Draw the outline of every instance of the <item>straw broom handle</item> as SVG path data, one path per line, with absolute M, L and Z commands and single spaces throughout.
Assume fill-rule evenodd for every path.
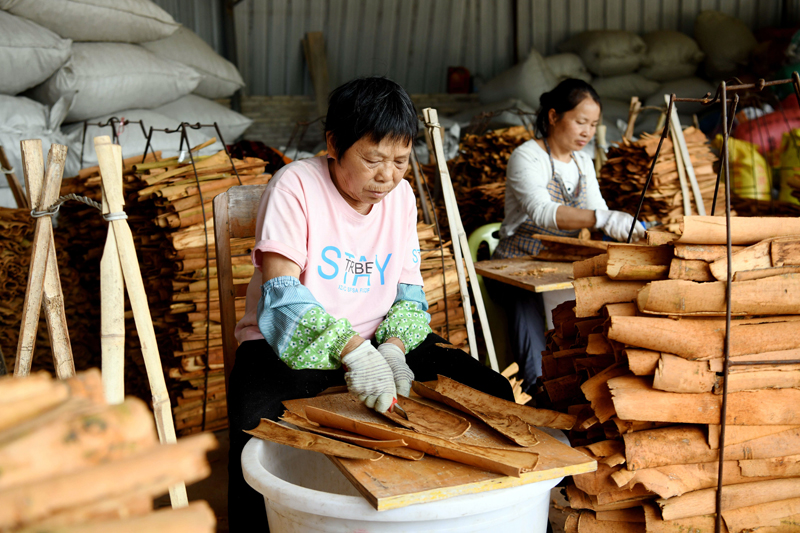
M 451 227 L 451 233 L 457 236 L 453 241 L 453 245 L 456 256 L 456 264 L 463 301 L 465 317 L 471 353 L 474 358 L 478 359 L 477 345 L 472 317 L 467 285 L 463 270 L 462 255 L 465 260 L 475 298 L 476 307 L 483 331 L 492 370 L 499 371 L 488 321 L 480 288 L 476 286 L 478 278 L 469 251 L 468 240 L 459 214 L 454 191 L 447 166 L 442 143 L 442 138 L 436 126 L 437 134 L 431 135 L 434 152 L 441 178 L 442 186 L 449 223 Z M 438 112 L 434 109 L 428 108 L 423 111 L 428 124 L 438 124 Z M 467 254 L 462 254 L 463 250 L 467 250 Z
M 126 219 L 110 221 L 118 250 L 122 272 L 132 309 L 153 398 L 153 407 L 159 439 L 162 443 L 176 443 L 176 437 L 169 396 L 166 386 L 155 334 L 131 230 Z M 101 182 L 110 213 L 121 212 L 123 208 L 121 146 L 110 144 L 108 137 L 97 139 L 95 147 L 101 172 Z M 173 507 L 185 507 L 188 503 L 185 486 L 183 482 L 169 487 L 170 497 Z
M 113 229 L 109 228 L 100 267 L 101 325 L 102 379 L 105 398 L 110 405 L 121 404 L 124 400 L 124 342 L 125 334 L 124 311 L 124 283 L 117 245 L 114 236 Z M 108 203 L 103 192 L 102 197 L 102 211 L 104 215 L 110 213 Z

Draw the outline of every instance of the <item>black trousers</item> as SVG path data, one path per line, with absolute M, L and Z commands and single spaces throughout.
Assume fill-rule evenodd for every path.
M 243 477 L 241 465 L 241 453 L 250 436 L 242 431 L 256 428 L 261 418 L 277 420 L 284 411 L 281 401 L 315 396 L 327 388 L 345 384 L 343 370 L 293 370 L 281 361 L 265 340 L 243 342 L 237 350 L 236 359 L 230 378 L 230 389 L 227 394 L 230 429 L 228 508 L 230 532 L 234 533 L 251 530 L 254 524 L 263 525 L 266 512 L 262 495 L 249 487 Z M 431 333 L 419 346 L 406 355 L 407 363 L 418 381 L 434 380 L 441 374 L 466 385 L 503 399 L 514 401 L 511 385 L 504 377 L 481 364 L 463 351 L 436 345 L 448 343 L 443 338 Z

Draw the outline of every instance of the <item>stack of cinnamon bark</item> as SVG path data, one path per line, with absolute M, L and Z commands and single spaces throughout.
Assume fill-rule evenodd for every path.
M 608 159 L 601 169 L 598 178 L 601 191 L 610 209 L 628 211 L 638 203 L 659 144 L 660 135 L 645 134 L 637 141 L 633 142 L 625 139 L 610 148 L 607 154 Z M 664 224 L 676 223 L 685 213 L 678 166 L 673 142 L 668 138 L 664 140 L 639 220 L 660 222 Z M 683 133 L 706 211 L 710 213 L 713 201 L 716 176 L 713 166 L 717 159 L 702 132 L 690 126 Z M 718 197 L 717 213 L 724 211 L 724 182 Z M 696 211 L 694 202 L 690 201 L 691 208 Z
M 110 406 L 104 403 L 100 373 L 95 369 L 63 381 L 54 380 L 44 371 L 25 378 L 0 377 L 0 530 L 32 532 L 97 531 L 131 532 L 140 531 L 211 532 L 215 530 L 215 515 L 204 501 L 193 502 L 186 508 L 153 512 L 153 499 L 167 492 L 169 486 L 182 481 L 190 483 L 206 477 L 211 471 L 205 454 L 217 445 L 213 435 L 202 435 L 171 445 L 159 445 L 152 414 L 141 400 L 129 397 L 122 404 Z
M 718 459 L 720 451 L 727 271 L 726 229 L 723 217 L 685 217 L 680 226 L 680 235 L 648 232 L 649 245 L 609 245 L 606 254 L 574 264 L 576 301 L 554 310 L 554 328 L 543 361 L 545 399 L 577 416 L 572 442 L 598 461 L 598 472 L 576 476 L 566 492 L 572 510 L 566 531 L 665 532 L 714 531 Z M 791 363 L 800 359 L 800 220 L 795 218 L 732 218 L 732 314 L 727 404 L 722 501 L 723 531 L 796 531 L 800 525 L 800 365 Z
M 451 242 L 443 243 L 437 235 L 433 225 L 418 223 L 417 228 L 421 251 L 421 259 L 420 264 L 426 298 L 428 302 L 431 319 L 430 325 L 434 333 L 448 340 L 452 344 L 468 351 L 467 333 L 463 308 L 458 282 L 455 259 L 453 255 Z
M 138 157 L 124 161 L 124 188 L 128 220 L 133 232 L 162 360 L 173 399 L 175 422 L 178 433 L 184 435 L 206 430 L 217 430 L 227 426 L 214 238 L 212 199 L 237 184 L 266 184 L 272 175 L 264 173 L 265 162 L 257 158 L 233 159 L 238 178 L 226 153 L 222 152 L 209 156 L 199 156 L 179 162 L 177 158 L 157 160 L 160 154 L 150 154 L 144 162 Z M 83 274 L 82 284 L 98 287 L 100 257 L 108 226 L 93 208 L 70 202 L 62 208 L 62 225 L 70 235 L 75 258 L 73 262 Z M 149 397 L 138 338 L 129 312 L 126 330 L 126 356 L 136 363 L 126 374 L 127 389 L 145 398 Z M 249 256 L 253 245 L 252 238 L 231 243 L 234 283 L 244 289 L 254 270 Z M 99 168 L 83 169 L 79 176 L 64 182 L 62 195 L 72 192 L 101 200 Z M 244 298 L 237 305 L 237 316 L 244 314 Z M 99 311 L 99 294 L 95 292 L 95 314 Z M 97 328 L 99 332 L 99 316 L 95 316 Z

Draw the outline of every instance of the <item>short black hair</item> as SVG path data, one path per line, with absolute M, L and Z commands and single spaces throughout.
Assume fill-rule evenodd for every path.
M 365 77 L 352 80 L 331 91 L 325 125 L 325 131 L 331 133 L 331 141 L 336 152 L 336 158 L 340 159 L 350 147 L 363 137 L 367 137 L 375 143 L 379 143 L 387 137 L 392 140 L 410 143 L 418 133 L 418 120 L 414 106 L 407 92 L 397 83 L 384 77 Z
M 593 87 L 588 83 L 579 79 L 569 78 L 560 82 L 554 89 L 540 96 L 540 107 L 537 113 L 536 122 L 536 132 L 542 138 L 546 138 L 549 133 L 549 110 L 554 109 L 559 117 L 573 109 L 589 96 L 602 109 L 602 104 L 599 96 Z

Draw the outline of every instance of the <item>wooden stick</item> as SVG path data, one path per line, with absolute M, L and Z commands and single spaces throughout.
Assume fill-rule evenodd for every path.
M 681 126 L 676 107 L 673 102 L 670 124 L 670 131 L 673 136 L 674 145 L 678 149 L 674 149 L 676 160 L 678 166 L 679 178 L 681 173 L 681 166 L 685 166 L 685 172 L 689 179 L 696 204 L 698 214 L 702 216 L 706 216 L 706 212 L 702 196 L 694 170 Z M 685 179 L 681 182 L 682 192 L 684 195 L 684 205 L 687 203 L 688 191 L 682 190 Z M 665 100 L 669 105 L 669 96 L 665 95 Z M 686 215 L 692 212 L 687 210 Z
M 2 146 L 0 146 L 0 166 L 7 171 L 6 177 L 18 208 L 25 209 L 30 209 L 30 204 L 16 175 L 10 165 Z
M 176 443 L 176 438 L 170 403 L 157 343 L 131 230 L 125 218 L 110 221 L 117 247 L 125 284 L 131 304 L 153 399 L 153 407 L 159 438 L 162 443 Z M 103 191 L 111 213 L 122 212 L 124 203 L 122 191 L 122 167 L 121 146 L 111 145 L 109 137 L 99 137 L 94 140 L 101 172 L 101 176 Z M 188 504 L 185 486 L 182 482 L 170 487 L 170 497 L 173 507 L 182 507 Z
M 623 137 L 628 140 L 631 141 L 633 137 L 635 124 L 637 118 L 641 111 L 642 105 L 638 98 L 634 96 L 631 99 L 629 110 L 629 116 L 626 129 Z
M 475 303 L 486 345 L 491 368 L 495 371 L 500 372 L 481 290 L 477 284 L 478 279 L 470 253 L 462 254 L 463 250 L 469 250 L 467 235 L 463 227 L 457 205 L 455 194 L 450 177 L 444 153 L 441 134 L 435 134 L 431 134 L 432 141 L 442 185 L 447 213 L 453 239 L 453 246 L 456 258 L 456 267 L 458 272 L 471 355 L 477 359 L 478 354 L 473 321 L 471 315 L 471 308 L 467 284 L 464 274 L 462 260 L 466 262 L 467 269 L 475 298 Z M 423 111 L 428 125 L 435 124 L 433 131 L 439 133 L 438 115 L 435 109 L 428 108 Z

